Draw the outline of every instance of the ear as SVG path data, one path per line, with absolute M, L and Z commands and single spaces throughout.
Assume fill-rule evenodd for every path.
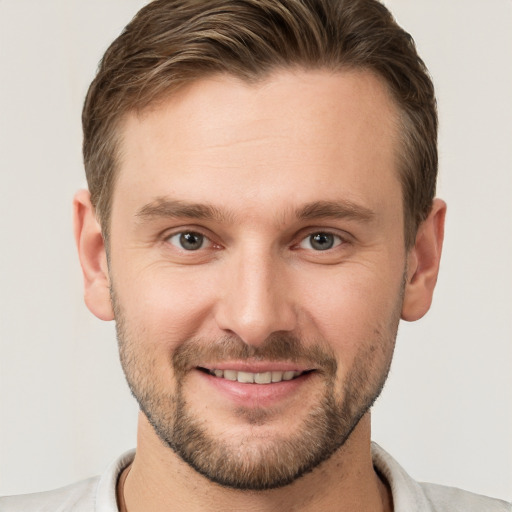
M 80 190 L 74 196 L 73 207 L 74 233 L 84 280 L 84 296 L 87 307 L 93 314 L 102 320 L 113 320 L 114 316 L 110 298 L 110 284 L 104 240 L 101 232 L 101 228 L 96 218 L 95 211 L 90 200 L 90 193 L 86 190 Z
M 415 321 L 424 316 L 430 307 L 438 274 L 444 234 L 444 226 L 446 211 L 446 204 L 441 199 L 435 199 L 429 216 L 419 227 L 414 247 L 409 251 L 407 272 L 401 318 L 408 321 Z

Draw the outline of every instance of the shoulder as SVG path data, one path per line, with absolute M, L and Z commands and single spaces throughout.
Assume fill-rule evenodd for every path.
M 116 485 L 119 475 L 134 460 L 135 450 L 130 450 L 113 461 L 102 475 L 67 486 L 56 490 L 38 493 L 14 496 L 0 497 L 0 512 L 117 512 L 116 493 Z
M 391 491 L 395 512 L 409 512 L 413 510 L 417 512 L 512 512 L 512 504 L 499 500 L 451 487 L 434 484 L 417 482 L 404 470 L 396 460 L 375 443 L 372 443 L 372 452 L 374 468 L 377 472 L 387 483 Z
M 419 484 L 432 507 L 436 512 L 512 512 L 512 504 L 508 503 L 504 501 L 477 494 L 456 488 L 428 483 L 421 483 Z
M 23 495 L 0 497 L 0 512 L 68 512 L 66 511 L 81 512 L 90 511 L 94 510 L 95 497 L 100 478 L 97 477 L 86 480 L 55 490 L 37 493 Z

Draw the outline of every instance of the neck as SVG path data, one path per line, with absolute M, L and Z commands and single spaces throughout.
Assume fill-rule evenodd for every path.
M 370 418 L 368 413 L 360 421 L 343 447 L 318 467 L 289 485 L 278 489 L 263 491 L 245 491 L 229 489 L 211 482 L 187 465 L 169 448 L 164 446 L 143 415 L 139 415 L 138 446 L 134 462 L 118 481 L 118 500 L 121 512 L 167 511 L 171 503 L 176 510 L 186 512 L 240 510 L 248 510 L 262 512 L 279 509 L 296 512 L 325 511 L 347 512 L 352 510 L 392 512 L 390 493 L 385 484 L 380 480 L 373 467 L 370 446 Z

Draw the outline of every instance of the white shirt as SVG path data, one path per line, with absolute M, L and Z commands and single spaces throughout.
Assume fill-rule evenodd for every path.
M 455 488 L 432 484 L 419 483 L 412 479 L 399 464 L 376 443 L 372 443 L 372 452 L 374 467 L 387 481 L 392 492 L 394 512 L 512 512 L 512 504 L 507 502 L 475 494 Z M 124 454 L 113 462 L 102 476 L 93 478 L 59 489 L 46 492 L 0 498 L 0 512 L 118 512 L 116 500 L 116 486 L 118 478 L 122 471 L 134 459 L 135 450 Z

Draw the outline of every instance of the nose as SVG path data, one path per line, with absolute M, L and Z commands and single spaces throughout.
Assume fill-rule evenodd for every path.
M 261 345 L 271 334 L 281 331 L 293 331 L 297 325 L 296 311 L 284 262 L 277 256 L 260 251 L 248 250 L 230 259 L 223 274 L 222 291 L 221 298 L 218 302 L 215 313 L 217 326 L 226 333 L 234 334 L 247 344 L 255 346 Z

